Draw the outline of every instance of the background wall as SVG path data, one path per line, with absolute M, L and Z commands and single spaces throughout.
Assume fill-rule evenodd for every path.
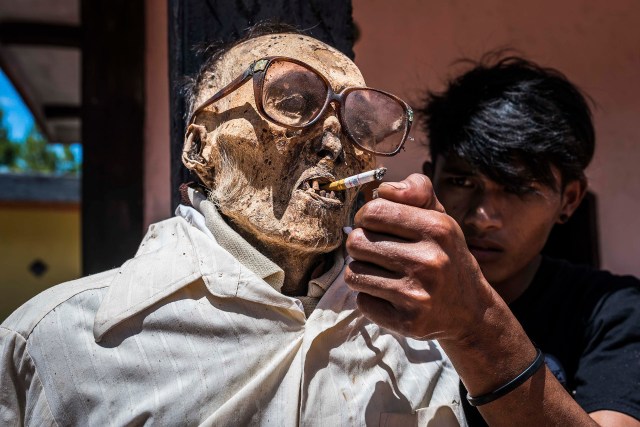
M 80 277 L 81 256 L 80 251 L 80 210 L 78 204 L 37 204 L 0 202 L 0 273 L 0 289 L 2 293 L 0 300 L 0 321 L 4 320 L 11 312 L 34 295 L 53 285 Z M 41 263 L 40 271 L 33 266 L 37 263 Z
M 536 2 L 520 0 L 449 1 L 403 0 L 353 0 L 353 17 L 360 30 L 360 37 L 355 46 L 356 60 L 370 86 L 388 90 L 415 104 L 427 88 L 440 91 L 451 72 L 461 69 L 450 66 L 453 61 L 461 57 L 477 58 L 486 51 L 501 47 L 511 47 L 540 64 L 557 68 L 592 97 L 596 104 L 594 114 L 597 136 L 597 146 L 594 161 L 587 171 L 591 187 L 598 198 L 602 266 L 618 273 L 629 273 L 640 277 L 640 186 L 640 143 L 640 127 L 637 122 L 640 114 L 640 4 L 637 0 L 614 0 L 606 2 L 594 2 L 586 0 L 540 0 Z M 410 171 L 420 171 L 423 161 L 427 159 L 424 134 L 414 131 L 417 142 L 395 158 L 384 162 L 389 168 L 387 179 L 400 179 Z

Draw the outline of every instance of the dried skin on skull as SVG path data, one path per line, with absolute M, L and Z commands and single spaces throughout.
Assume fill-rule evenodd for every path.
M 338 247 L 343 238 L 341 228 L 347 222 L 356 191 L 330 192 L 320 189 L 320 185 L 331 180 L 355 174 L 373 166 L 373 157 L 357 149 L 345 138 L 332 108 L 312 127 L 299 131 L 291 131 L 269 122 L 258 113 L 255 105 L 252 83 L 248 82 L 217 104 L 218 115 L 207 110 L 198 116 L 198 123 L 210 130 L 201 152 L 213 175 L 199 168 L 194 169 L 211 189 L 213 199 L 221 211 L 244 236 L 270 247 L 286 247 L 300 252 L 319 253 L 328 252 Z M 199 94 L 197 103 L 203 101 L 246 69 L 251 62 L 262 57 L 279 55 L 300 59 L 327 76 L 335 92 L 350 86 L 363 86 L 364 82 L 358 70 L 352 62 L 334 49 L 308 37 L 291 34 L 262 36 L 239 45 L 223 56 L 213 72 L 215 76 L 213 85 Z

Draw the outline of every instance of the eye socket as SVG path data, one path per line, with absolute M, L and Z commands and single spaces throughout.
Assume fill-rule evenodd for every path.
M 350 123 L 349 129 L 353 137 L 360 142 L 371 139 L 372 132 L 372 127 L 370 121 L 365 118 L 361 118 Z
M 262 91 L 262 101 L 265 114 L 278 123 L 291 126 L 303 126 L 313 120 L 320 111 L 324 104 L 327 96 L 327 87 L 324 81 L 315 73 L 299 65 L 284 61 L 272 63 L 267 70 Z
M 282 114 L 293 119 L 297 119 L 310 116 L 314 109 L 310 108 L 307 97 L 300 93 L 284 93 L 279 96 L 271 93 L 268 100 L 270 108 L 276 108 Z
M 348 131 L 358 144 L 367 149 L 382 154 L 393 154 L 403 142 L 404 132 L 407 128 L 407 115 L 403 105 L 395 99 L 384 93 L 372 89 L 358 88 L 348 92 L 344 101 L 344 125 Z

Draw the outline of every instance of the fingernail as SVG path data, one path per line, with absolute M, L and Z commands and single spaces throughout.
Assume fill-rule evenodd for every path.
M 407 184 L 403 182 L 385 182 L 381 184 L 380 183 L 380 187 L 384 185 L 390 186 L 395 189 L 398 190 L 403 190 L 408 188 Z
M 347 226 L 343 227 L 343 229 L 344 233 L 348 235 L 349 234 L 352 232 L 353 228 L 349 226 Z

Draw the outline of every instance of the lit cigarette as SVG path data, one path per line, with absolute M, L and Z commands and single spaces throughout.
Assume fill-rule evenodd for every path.
M 331 190 L 338 191 L 359 186 L 374 181 L 378 181 L 382 179 L 386 172 L 386 168 L 382 167 L 377 169 L 365 172 L 323 185 L 320 188 L 324 190 Z

